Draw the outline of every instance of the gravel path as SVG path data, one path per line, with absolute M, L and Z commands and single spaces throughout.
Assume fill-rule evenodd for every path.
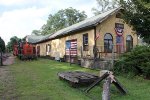
M 12 65 L 14 63 L 14 59 L 15 57 L 11 55 L 12 56 L 10 56 L 5 60 L 3 61 L 3 65 Z
M 3 63 L 4 66 L 0 66 L 0 100 L 15 100 L 13 98 L 15 97 L 14 92 L 15 94 L 14 90 L 15 92 L 15 85 L 13 79 L 14 81 L 14 79 L 10 70 L 10 67 L 12 66 L 8 66 L 14 63 L 14 58 L 16 57 L 11 56 L 7 58 Z

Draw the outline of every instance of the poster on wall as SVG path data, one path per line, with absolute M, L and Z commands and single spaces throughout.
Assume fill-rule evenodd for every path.
M 116 36 L 116 47 L 117 53 L 122 53 L 124 51 L 124 47 L 123 40 L 124 42 L 123 36 Z
M 75 56 L 77 55 L 77 40 L 69 40 L 67 41 L 66 42 L 66 55 L 70 55 Z
M 122 36 L 116 36 L 116 43 L 118 44 L 122 43 Z
M 66 47 L 65 52 L 66 58 L 66 62 L 74 63 L 77 62 L 77 40 L 76 39 L 74 40 L 70 40 L 66 41 Z

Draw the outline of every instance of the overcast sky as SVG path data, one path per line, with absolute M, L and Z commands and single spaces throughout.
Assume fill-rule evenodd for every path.
M 4 40 L 6 44 L 12 36 L 16 36 L 22 38 L 26 36 L 31 34 L 32 30 L 36 29 L 40 29 L 43 24 L 45 24 L 49 14 L 53 14 L 57 12 L 58 10 L 63 9 L 70 7 L 72 7 L 76 9 L 81 11 L 85 11 L 88 16 L 89 17 L 93 16 L 91 9 L 92 7 L 96 6 L 96 0 L 0 0 L 0 38 L 1 36 Z

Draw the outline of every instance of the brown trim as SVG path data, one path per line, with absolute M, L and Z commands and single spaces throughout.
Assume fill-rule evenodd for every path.
M 94 28 L 94 45 L 96 46 L 97 45 L 96 42 L 96 25 Z

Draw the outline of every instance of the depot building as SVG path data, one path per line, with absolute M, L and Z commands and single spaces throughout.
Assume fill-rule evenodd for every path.
M 68 27 L 60 30 L 52 34 L 51 34 L 44 36 L 27 36 L 27 41 L 32 43 L 36 45 L 37 53 L 37 55 L 43 56 L 47 56 L 52 57 L 59 60 L 61 58 L 65 58 L 66 61 L 70 61 L 70 57 L 72 57 L 74 61 L 83 58 L 90 58 L 90 59 L 94 58 L 94 47 L 96 47 L 97 48 L 98 56 L 102 58 L 105 57 L 110 58 L 113 51 L 117 57 L 118 53 L 119 54 L 130 51 L 132 48 L 138 44 L 138 38 L 136 32 L 132 30 L 132 26 L 126 23 L 125 22 L 121 17 L 121 13 L 122 9 L 120 8 L 116 8 L 114 9 L 113 9 L 93 17 L 87 19 L 78 23 Z

